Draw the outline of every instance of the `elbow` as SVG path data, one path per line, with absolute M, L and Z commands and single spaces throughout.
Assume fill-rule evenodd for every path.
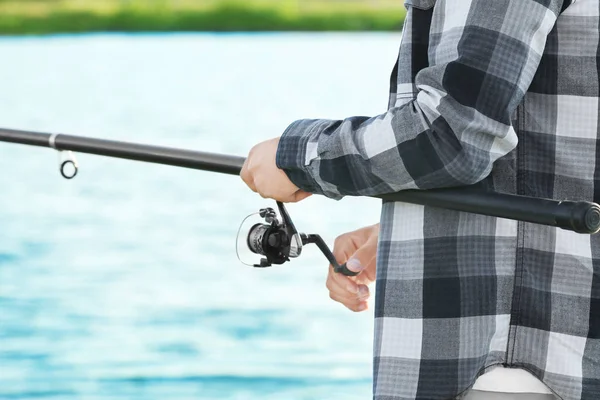
M 492 171 L 495 163 L 498 159 L 507 155 L 516 148 L 518 141 L 516 133 L 511 127 L 504 135 L 498 135 L 497 132 L 491 133 L 480 133 L 476 140 L 460 141 L 460 151 L 454 152 L 451 160 L 444 167 L 452 179 L 462 186 L 477 184 L 488 177 Z M 485 145 L 475 146 L 469 143 L 482 143 Z
M 415 165 L 416 175 L 426 178 L 416 184 L 424 189 L 473 185 L 483 180 L 490 175 L 496 160 L 513 151 L 518 142 L 516 133 L 510 123 L 499 122 L 467 107 L 461 106 L 451 99 L 443 101 L 439 98 L 433 99 L 431 93 L 420 93 L 420 97 L 415 103 L 415 108 L 422 121 L 423 129 L 407 146 L 402 158 L 410 164 Z M 509 119 L 509 113 L 505 111 L 503 120 Z
M 459 140 L 455 135 L 450 133 L 442 135 L 431 130 L 418 136 L 412 144 L 406 143 L 404 149 L 401 149 L 401 156 L 409 176 L 414 178 L 415 187 L 422 190 L 440 188 L 466 186 L 475 184 L 485 179 L 491 173 L 495 160 L 503 154 L 491 152 L 489 148 L 473 146 L 467 142 Z M 439 138 L 443 136 L 444 140 L 434 140 Z M 402 190 L 408 188 L 403 186 Z
M 473 185 L 487 178 L 493 170 L 494 163 L 500 158 L 505 156 L 514 150 L 519 142 L 515 131 L 511 126 L 507 126 L 506 130 L 486 131 L 484 129 L 468 134 L 463 133 L 460 140 L 461 150 L 457 153 L 455 158 L 447 167 L 453 176 L 463 185 Z
M 475 154 L 468 154 L 468 152 L 462 152 L 457 158 L 455 162 L 446 167 L 454 179 L 459 184 L 456 186 L 464 186 L 473 185 L 485 179 L 492 172 L 493 162 L 489 156 L 489 154 L 482 154 L 482 152 L 478 152 Z
M 473 185 L 485 179 L 491 172 L 493 165 L 493 160 L 487 155 L 482 152 L 470 152 L 463 149 L 447 159 L 447 161 L 437 166 L 437 168 L 431 168 L 430 173 L 421 175 L 421 179 L 416 179 L 415 182 L 418 188 L 423 190 L 466 186 Z

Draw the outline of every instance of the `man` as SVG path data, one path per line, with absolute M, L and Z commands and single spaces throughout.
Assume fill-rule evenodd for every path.
M 600 200 L 599 56 L 600 8 L 599 0 L 406 0 L 407 14 L 398 62 L 392 76 L 392 92 L 388 111 L 374 118 L 354 117 L 340 121 L 304 120 L 293 122 L 281 137 L 254 146 L 241 173 L 245 182 L 260 195 L 288 202 L 299 201 L 315 192 L 336 199 L 346 195 L 372 195 L 409 189 L 428 189 L 476 184 L 499 192 L 558 199 Z M 479 376 L 484 378 L 505 367 L 535 378 L 550 390 L 531 398 L 600 399 L 600 238 L 532 224 L 401 203 L 384 203 L 380 224 L 341 236 L 335 243 L 336 258 L 361 274 L 352 279 L 330 272 L 327 283 L 331 297 L 355 311 L 365 310 L 369 283 L 376 275 L 374 366 L 374 399 L 384 400 L 476 398 L 481 392 L 470 390 Z M 486 394 L 480 398 L 522 398 L 517 395 Z

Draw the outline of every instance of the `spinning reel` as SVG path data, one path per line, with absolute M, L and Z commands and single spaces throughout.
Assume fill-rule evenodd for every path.
M 258 213 L 252 214 L 244 219 L 238 232 L 236 251 L 241 262 L 254 267 L 263 268 L 282 264 L 300 256 L 303 246 L 312 243 L 316 244 L 332 266 L 335 272 L 348 276 L 354 276 L 358 273 L 349 270 L 345 264 L 339 265 L 331 251 L 320 235 L 298 233 L 283 203 L 277 202 L 280 219 L 273 208 L 263 208 Z M 243 261 L 239 254 L 247 249 L 254 254 L 262 257 L 258 263 L 250 264 Z M 252 217 L 257 215 L 264 221 L 248 226 L 247 222 Z M 246 228 L 248 233 L 244 236 L 240 235 Z

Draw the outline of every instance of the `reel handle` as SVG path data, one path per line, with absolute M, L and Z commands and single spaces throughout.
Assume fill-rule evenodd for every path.
M 346 276 L 354 276 L 358 275 L 358 273 L 350 270 L 347 268 L 346 263 L 344 263 L 341 265 L 337 265 L 337 263 L 333 265 L 333 267 L 335 272 L 340 273 Z
M 320 235 L 314 234 L 301 234 L 301 237 L 303 244 L 307 244 L 312 243 L 316 244 L 317 246 L 325 256 L 333 267 L 333 268 L 336 273 L 340 273 L 346 276 L 355 276 L 359 274 L 348 269 L 346 263 L 339 265 L 333 254 L 325 242 Z

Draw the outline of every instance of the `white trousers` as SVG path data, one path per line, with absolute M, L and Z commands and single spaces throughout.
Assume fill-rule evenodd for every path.
M 484 391 L 470 390 L 461 400 L 558 400 L 553 394 L 531 393 L 504 393 Z

